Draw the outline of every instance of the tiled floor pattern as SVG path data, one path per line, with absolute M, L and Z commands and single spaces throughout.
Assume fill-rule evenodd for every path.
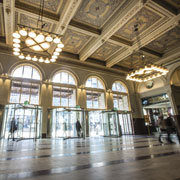
M 176 180 L 180 179 L 180 147 L 178 142 L 174 138 L 175 144 L 167 144 L 169 143 L 160 144 L 155 137 L 137 136 L 123 136 L 120 138 L 105 138 L 101 137 L 81 139 L 69 139 L 65 140 L 59 139 L 41 139 L 34 142 L 31 140 L 24 140 L 16 142 L 1 140 L 0 143 L 0 179 L 4 180 L 9 179 L 20 179 L 37 180 L 41 179 L 46 180 L 104 180 L 127 180 L 171 180 Z

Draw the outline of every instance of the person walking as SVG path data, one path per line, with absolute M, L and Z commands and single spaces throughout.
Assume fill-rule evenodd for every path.
M 77 134 L 78 138 L 81 137 L 81 128 L 82 128 L 80 123 L 79 120 L 77 120 L 76 125 Z
M 170 139 L 171 133 L 175 132 L 175 127 L 173 119 L 171 114 L 169 113 L 168 112 L 168 116 L 165 121 L 166 121 L 166 125 L 167 131 L 168 136 L 167 139 L 169 143 L 174 143 L 171 139 L 171 137 Z
M 158 124 L 160 129 L 159 138 L 158 139 L 160 143 L 163 143 L 161 139 L 163 132 L 164 134 L 167 130 L 166 123 L 162 114 L 161 114 L 158 119 Z
M 16 118 L 12 118 L 11 122 L 10 123 L 10 130 L 9 128 L 10 135 L 13 141 L 15 141 L 15 139 L 14 134 L 17 129 L 17 125 L 15 119 Z M 8 139 L 9 139 L 9 138 L 8 137 Z

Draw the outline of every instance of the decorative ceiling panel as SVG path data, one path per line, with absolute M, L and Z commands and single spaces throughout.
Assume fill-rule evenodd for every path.
M 155 63 L 158 59 L 159 58 L 155 58 L 151 56 L 145 55 L 145 59 L 143 61 L 141 57 L 140 57 L 138 52 L 137 52 L 135 53 L 134 54 L 129 56 L 122 61 L 121 61 L 117 64 L 123 66 L 130 68 L 133 68 L 134 69 L 139 67 L 145 63 L 143 62 L 148 63 Z
M 66 0 L 45 0 L 44 3 L 44 9 L 51 12 L 56 13 L 58 12 L 61 7 L 61 10 L 64 5 Z M 39 7 L 40 5 L 41 0 L 18 0 L 21 2 L 28 4 L 32 6 Z
M 147 47 L 155 51 L 158 51 L 159 53 L 163 53 L 173 49 L 174 48 L 180 45 L 180 27 L 178 26 L 173 29 L 169 31 L 149 44 L 148 43 Z
M 31 17 L 24 14 L 21 14 L 20 17 L 20 24 L 27 26 L 28 26 L 32 27 L 37 28 L 37 19 Z M 52 24 L 47 22 L 43 22 L 46 24 L 43 29 L 43 30 L 50 31 L 51 29 Z
M 67 30 L 65 34 L 62 39 L 62 41 L 64 45 L 63 51 L 65 51 L 76 54 L 79 54 L 79 52 L 86 44 L 90 39 L 90 36 L 84 34 L 68 29 Z
M 136 33 L 134 33 L 134 25 L 137 24 L 138 24 L 139 30 L 139 34 L 143 33 L 146 30 L 160 19 L 162 17 L 157 14 L 144 7 L 142 10 L 141 10 L 132 18 L 120 29 L 115 33 L 117 35 L 121 37 L 123 37 L 131 41 L 136 37 Z
M 108 42 L 105 42 L 101 47 L 97 49 L 93 55 L 90 57 L 97 59 L 105 61 L 106 60 L 121 48 L 122 47 Z
M 179 8 L 180 6 L 180 1 L 178 0 L 164 0 L 173 6 L 177 8 Z
M 83 0 L 81 5 L 74 18 L 74 20 L 90 25 L 95 26 L 93 27 L 99 28 L 111 17 L 120 6 L 122 2 L 122 0 Z

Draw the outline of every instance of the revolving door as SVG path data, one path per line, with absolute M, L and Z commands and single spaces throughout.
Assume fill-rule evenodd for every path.
M 2 126 L 1 137 L 6 138 L 12 138 L 10 135 L 10 130 L 12 121 L 15 121 L 16 126 L 16 130 L 14 133 L 14 138 L 23 139 L 33 139 L 40 138 L 41 129 L 42 113 L 41 108 L 37 107 L 39 106 L 27 105 L 25 106 L 21 104 L 10 104 L 5 106 L 3 122 Z
M 50 110 L 50 127 L 51 131 L 50 133 L 52 138 L 73 138 L 78 137 L 76 127 L 76 123 L 78 119 L 81 125 L 81 136 L 84 137 L 85 137 L 85 131 L 84 110 L 80 108 L 67 108 L 69 109 L 61 108 L 55 108 Z
M 113 111 L 90 111 L 88 112 L 89 130 L 89 135 L 92 137 L 98 136 L 111 137 L 119 137 L 121 134 L 119 123 L 118 116 L 117 112 Z
M 120 125 L 119 126 L 118 113 L 115 111 L 104 111 L 102 112 L 103 114 L 103 122 L 104 136 L 107 137 L 117 137 L 121 136 Z

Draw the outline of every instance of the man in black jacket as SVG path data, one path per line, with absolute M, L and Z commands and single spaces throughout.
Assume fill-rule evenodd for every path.
M 81 125 L 78 119 L 76 123 L 76 128 L 78 137 L 81 137 Z

